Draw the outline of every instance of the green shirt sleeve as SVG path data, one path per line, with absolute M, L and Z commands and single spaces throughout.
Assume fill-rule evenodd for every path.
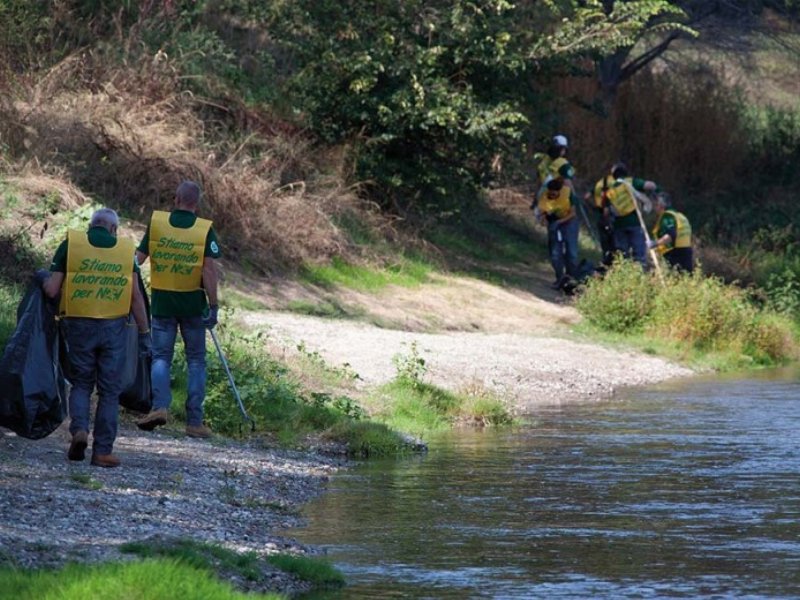
M 67 240 L 63 240 L 58 247 L 51 263 L 49 270 L 52 272 L 57 272 L 66 273 L 67 251 Z
M 647 181 L 641 178 L 633 178 L 632 181 L 632 185 L 634 189 L 638 191 L 643 192 L 645 191 L 645 182 Z
M 216 259 L 220 258 L 221 254 L 217 237 L 216 233 L 212 226 L 209 230 L 207 235 L 204 256 L 209 257 Z
M 672 238 L 674 242 L 677 234 L 677 222 L 673 215 L 668 214 L 664 214 L 660 222 L 658 234 L 659 238 L 660 237 L 668 233 Z
M 560 167 L 559 171 L 559 175 L 565 179 L 574 179 L 575 171 L 571 163 L 566 163 Z

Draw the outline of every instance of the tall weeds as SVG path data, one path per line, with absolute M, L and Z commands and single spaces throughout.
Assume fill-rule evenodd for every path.
M 670 340 L 684 344 L 688 348 L 705 352 L 730 353 L 760 364 L 773 364 L 796 358 L 800 349 L 795 329 L 790 319 L 768 308 L 761 308 L 751 300 L 746 291 L 724 283 L 720 278 L 704 276 L 699 270 L 692 275 L 668 274 L 665 286 L 652 274 L 643 273 L 639 265 L 625 261 L 614 266 L 604 278 L 591 280 L 577 302 L 578 309 L 591 324 L 602 330 L 625 334 L 643 334 L 654 339 Z

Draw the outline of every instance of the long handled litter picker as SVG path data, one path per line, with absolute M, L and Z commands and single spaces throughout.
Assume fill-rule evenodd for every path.
M 247 414 L 228 364 L 223 352 L 216 333 L 214 329 L 209 329 L 210 333 L 218 354 L 220 360 L 226 372 L 230 386 L 237 402 L 241 414 L 243 418 L 251 424 L 251 431 L 255 431 L 255 421 Z
M 645 238 L 645 241 L 648 247 L 651 259 L 653 263 L 662 286 L 665 286 L 666 284 L 659 260 L 658 256 L 653 248 L 650 248 L 651 239 L 643 218 L 636 195 L 633 192 L 632 186 L 628 185 L 631 194 L 638 219 Z

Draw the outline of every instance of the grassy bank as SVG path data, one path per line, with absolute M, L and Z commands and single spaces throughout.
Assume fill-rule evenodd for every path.
M 654 273 L 644 273 L 636 264 L 624 262 L 615 266 L 604 278 L 590 281 L 575 305 L 585 317 L 589 331 L 599 332 L 605 339 L 630 342 L 647 352 L 661 354 L 698 365 L 726 369 L 754 366 L 773 366 L 797 359 L 800 354 L 800 332 L 790 313 L 777 311 L 746 290 L 724 283 L 720 278 L 706 276 L 698 271 L 692 276 L 669 273 L 663 286 Z
M 228 584 L 217 580 L 207 571 L 180 561 L 160 559 L 126 563 L 112 563 L 95 566 L 73 564 L 59 570 L 43 570 L 31 571 L 11 569 L 0 570 L 0 584 L 4 596 L 21 600 L 84 600 L 88 598 L 135 598 L 139 600 L 171 600 L 175 598 L 190 600 L 241 600 L 250 599 L 277 600 L 282 597 L 274 594 L 247 594 L 238 592 Z

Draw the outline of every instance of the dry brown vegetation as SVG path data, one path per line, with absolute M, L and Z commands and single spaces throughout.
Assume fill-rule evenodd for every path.
M 204 189 L 205 204 L 201 212 L 213 219 L 225 244 L 226 254 L 258 272 L 290 268 L 338 255 L 355 257 L 358 249 L 336 223 L 344 217 L 383 226 L 383 217 L 359 200 L 353 190 L 343 187 L 342 164 L 334 152 L 318 148 L 300 131 L 245 106 L 210 103 L 181 90 L 167 58 L 131 67 L 109 68 L 89 53 L 72 55 L 42 75 L 14 78 L 11 94 L 0 99 L 0 137 L 12 158 L 2 166 L 6 179 L 25 190 L 30 199 L 55 193 L 66 200 L 55 208 L 66 211 L 91 199 L 118 209 L 135 220 L 144 220 L 153 208 L 169 208 L 176 185 L 183 179 L 197 180 Z
M 737 170 L 745 159 L 746 151 L 740 120 L 728 88 L 719 84 L 718 76 L 700 66 L 659 73 L 645 72 L 619 89 L 619 95 L 609 115 L 602 116 L 575 102 L 565 102 L 567 130 L 579 134 L 580 142 L 571 151 L 571 158 L 581 170 L 580 175 L 589 186 L 617 160 L 626 161 L 633 174 L 657 181 L 670 190 L 691 190 L 693 195 L 702 195 L 705 191 L 718 190 L 737 177 Z M 568 78 L 556 83 L 559 94 L 566 98 L 591 98 L 596 85 L 592 80 L 584 78 Z

